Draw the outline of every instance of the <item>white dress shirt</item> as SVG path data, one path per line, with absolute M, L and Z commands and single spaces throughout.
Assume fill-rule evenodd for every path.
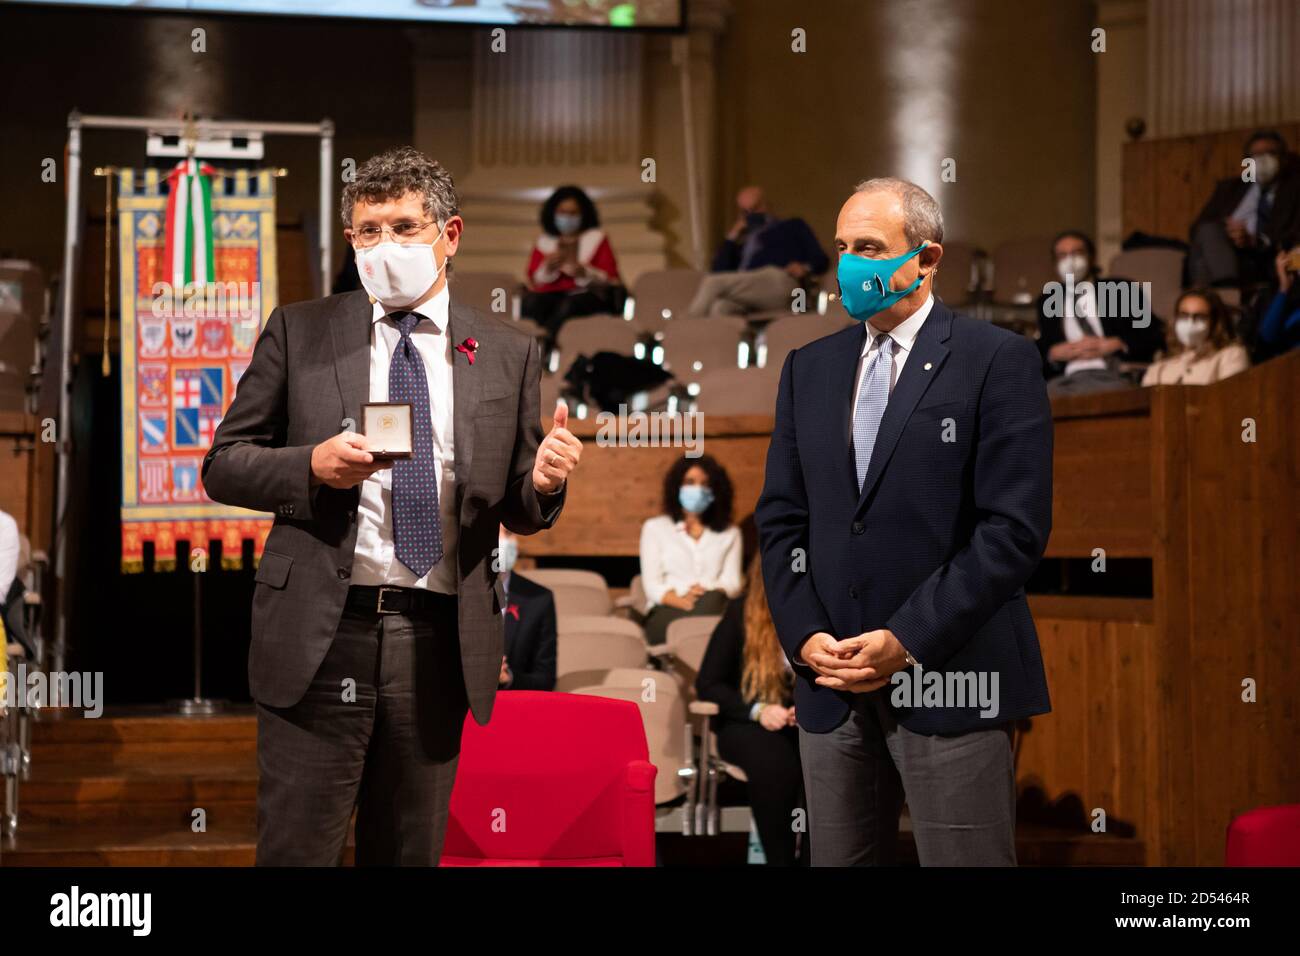
M 457 594 L 456 555 L 459 528 L 455 507 L 455 466 L 453 424 L 453 349 L 448 328 L 449 292 L 445 287 L 415 312 L 422 316 L 409 336 L 423 359 L 429 395 L 435 464 L 442 527 L 443 557 L 425 576 L 418 578 L 395 557 L 392 524 L 392 467 L 378 470 L 361 484 L 352 583 L 360 585 L 392 585 L 419 588 L 450 594 Z M 378 301 L 373 308 L 369 376 L 369 401 L 387 402 L 391 358 L 401 337 L 395 324 Z
M 1253 237 L 1259 237 L 1259 204 L 1266 191 L 1272 199 L 1276 197 L 1276 179 L 1266 190 L 1258 183 L 1252 183 L 1248 188 L 1230 218 L 1240 221 L 1244 224 L 1246 231 Z
M 1103 336 L 1097 305 L 1096 284 L 1095 280 L 1083 280 L 1074 285 L 1075 292 L 1073 300 L 1067 296 L 1064 302 L 1063 333 L 1067 341 L 1074 342 L 1089 336 Z M 1106 368 L 1108 363 L 1104 356 L 1085 359 L 1075 359 L 1066 363 L 1064 375 L 1070 375 L 1082 370 Z
M 739 527 L 732 525 L 719 533 L 706 526 L 697 540 L 686 531 L 685 521 L 675 521 L 667 515 L 660 515 L 647 520 L 643 525 L 640 541 L 640 555 L 642 583 L 649 607 L 662 603 L 663 595 L 670 590 L 683 595 L 696 583 L 708 590 L 722 589 L 730 599 L 738 596 L 743 588 L 742 561 L 742 541 Z
M 7 513 L 0 511 L 0 601 L 4 601 L 17 575 L 21 546 L 20 534 L 15 519 Z
M 890 384 L 891 394 L 914 343 L 917 335 L 933 307 L 934 295 L 930 295 L 919 309 L 887 333 L 894 340 Z M 852 401 L 851 422 L 856 420 L 857 398 L 861 391 L 864 376 L 879 347 L 875 339 L 884 331 L 867 319 L 867 335 L 860 356 Z

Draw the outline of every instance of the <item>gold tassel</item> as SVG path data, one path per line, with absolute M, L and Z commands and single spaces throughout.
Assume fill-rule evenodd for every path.
M 110 346 L 111 319 L 112 205 L 113 179 L 116 172 L 116 167 L 97 167 L 94 171 L 96 176 L 104 176 L 106 183 L 105 208 L 105 226 L 104 321 L 101 369 L 102 376 L 106 378 L 111 375 Z

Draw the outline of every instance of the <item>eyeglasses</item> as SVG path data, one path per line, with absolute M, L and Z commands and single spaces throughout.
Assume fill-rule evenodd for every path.
M 422 223 L 411 221 L 402 221 L 389 226 L 369 225 L 353 230 L 348 230 L 348 238 L 360 247 L 370 247 L 379 243 L 386 232 L 392 236 L 393 241 L 401 244 L 413 241 L 423 231 L 436 222 L 436 220 L 430 220 Z

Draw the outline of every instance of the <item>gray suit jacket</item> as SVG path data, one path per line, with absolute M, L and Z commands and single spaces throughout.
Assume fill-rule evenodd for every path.
M 213 500 L 276 515 L 255 579 L 249 676 L 253 698 L 269 706 L 290 707 L 303 697 L 335 635 L 349 586 L 357 528 L 358 487 L 342 490 L 309 483 L 313 447 L 343 430 L 360 430 L 361 405 L 368 400 L 372 305 L 364 291 L 278 307 L 269 318 L 203 464 L 204 487 Z M 467 700 L 477 722 L 490 718 L 503 652 L 502 590 L 491 564 L 501 522 L 518 534 L 530 534 L 554 524 L 563 503 L 563 493 L 542 500 L 533 487 L 531 473 L 542 434 L 539 405 L 540 354 L 532 337 L 502 321 L 457 303 L 453 292 L 448 328 L 454 344 L 476 338 L 478 347 L 472 367 L 462 351 L 453 354 L 456 509 L 460 524 L 457 550 L 459 643 Z

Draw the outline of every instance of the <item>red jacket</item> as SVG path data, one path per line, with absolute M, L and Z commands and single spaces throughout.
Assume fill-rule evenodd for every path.
M 558 249 L 558 237 L 543 233 L 534 244 L 527 268 L 527 275 L 530 288 L 537 292 L 567 291 L 584 287 L 594 282 L 613 284 L 619 283 L 617 263 L 608 239 L 600 229 L 591 228 L 578 235 L 577 260 L 588 269 L 587 275 L 578 279 L 545 267 L 544 260 Z

